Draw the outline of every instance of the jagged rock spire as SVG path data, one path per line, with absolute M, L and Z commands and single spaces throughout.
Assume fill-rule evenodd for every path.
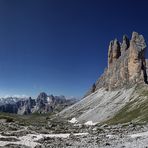
M 128 51 L 129 45 L 130 47 L 130 42 L 127 36 L 125 35 L 124 34 L 123 39 L 121 46 L 121 55 L 123 55 L 124 54 L 127 49 Z
M 116 39 L 115 40 L 110 42 L 108 53 L 108 67 L 110 67 L 121 55 L 121 50 L 119 49 L 121 49 L 119 41 Z
M 110 42 L 108 52 L 108 67 L 105 71 L 103 75 L 99 78 L 95 85 L 96 86 L 96 90 L 103 87 L 104 88 L 108 89 L 106 90 L 111 90 L 118 89 L 124 87 L 129 87 L 135 85 L 133 84 L 142 83 L 147 83 L 146 62 L 145 58 L 146 44 L 145 40 L 143 36 L 138 34 L 137 32 L 133 32 L 132 35 L 131 40 L 129 40 L 127 36 L 125 36 L 124 34 L 122 43 L 121 43 L 116 39 Z
M 141 76 L 141 79 L 144 78 L 142 73 L 141 71 L 142 69 L 143 73 L 145 73 L 144 70 L 146 69 L 145 54 L 146 47 L 146 43 L 143 36 L 138 34 L 137 32 L 133 32 L 132 34 L 132 38 L 130 42 L 129 55 L 128 69 L 129 73 L 129 78 L 130 80 L 134 78 L 134 77 L 136 78 L 140 78 Z

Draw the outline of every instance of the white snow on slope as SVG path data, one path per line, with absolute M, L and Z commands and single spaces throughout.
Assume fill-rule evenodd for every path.
M 96 123 L 91 122 L 93 121 L 88 121 L 84 124 L 87 125 L 88 125 L 92 126 L 98 124 Z
M 73 118 L 68 122 L 73 123 L 77 123 L 78 122 L 76 118 Z

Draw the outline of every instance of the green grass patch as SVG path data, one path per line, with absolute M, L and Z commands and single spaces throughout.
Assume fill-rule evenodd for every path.
M 140 87 L 136 88 L 135 94 L 138 94 L 138 97 L 137 98 L 133 100 L 132 98 L 130 102 L 129 102 L 120 110 L 118 112 L 114 117 L 104 122 L 104 123 L 109 124 L 115 124 L 131 122 L 148 122 L 148 85 L 147 87 L 143 86 L 145 87 Z
M 38 126 L 43 126 L 47 124 L 48 122 L 48 121 L 52 115 L 53 114 L 40 114 L 36 113 L 29 115 L 22 115 L 12 114 L 0 112 L 0 119 L 3 119 L 7 121 L 5 122 L 15 122 L 20 125 L 27 126 L 31 125 Z

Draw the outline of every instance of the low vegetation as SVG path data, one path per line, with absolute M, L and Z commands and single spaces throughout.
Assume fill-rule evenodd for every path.
M 110 124 L 115 124 L 131 122 L 143 122 L 147 123 L 148 121 L 148 89 L 146 87 L 142 87 L 138 86 L 135 91 L 135 95 L 136 99 L 131 99 L 131 101 L 129 102 L 120 110 L 119 111 L 114 117 L 106 121 L 105 123 Z
M 31 125 L 35 125 L 39 126 L 46 125 L 48 121 L 52 115 L 53 114 L 40 114 L 36 113 L 29 115 L 21 115 L 6 113 L 0 112 L 0 120 L 5 120 L 5 122 L 15 122 L 20 125 L 27 126 Z

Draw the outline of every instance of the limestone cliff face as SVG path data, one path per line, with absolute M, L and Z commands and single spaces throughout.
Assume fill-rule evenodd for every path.
M 108 52 L 108 66 L 105 70 L 103 74 L 97 81 L 95 84 L 95 90 L 91 89 L 88 94 L 89 94 L 100 88 L 104 88 L 107 90 L 112 90 L 119 89 L 123 87 L 129 87 L 137 83 L 147 83 L 147 72 L 146 74 L 147 67 L 145 57 L 146 47 L 146 43 L 144 37 L 133 31 L 131 40 L 129 40 L 127 36 L 123 36 L 123 40 L 121 44 L 117 39 L 116 39 L 110 42 Z M 94 89 L 94 84 L 93 87 Z

